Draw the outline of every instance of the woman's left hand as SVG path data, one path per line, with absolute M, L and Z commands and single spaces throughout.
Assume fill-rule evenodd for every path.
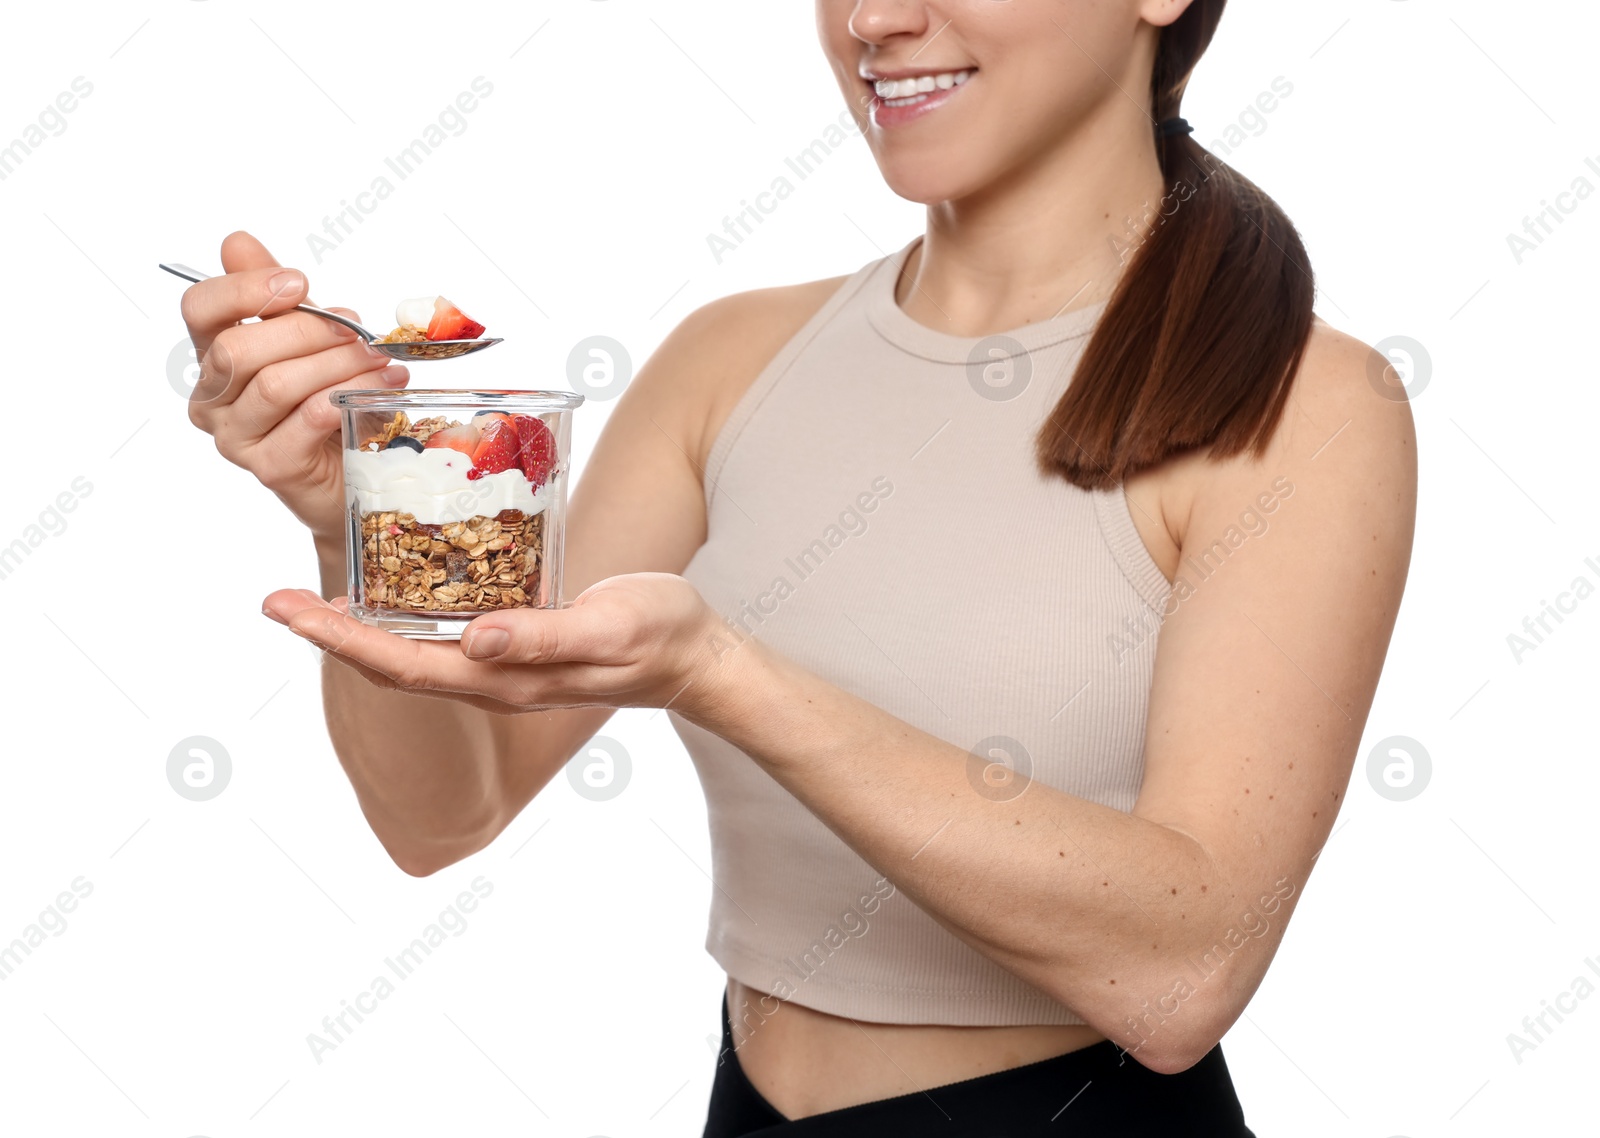
M 651 572 L 619 575 L 595 583 L 564 609 L 509 609 L 480 616 L 468 623 L 460 643 L 413 640 L 363 624 L 346 613 L 347 597 L 329 603 L 310 590 L 281 590 L 266 597 L 262 611 L 383 688 L 461 701 L 500 714 L 585 706 L 690 708 L 701 704 L 710 686 L 705 680 L 733 642 L 724 623 L 688 581 L 677 575 Z

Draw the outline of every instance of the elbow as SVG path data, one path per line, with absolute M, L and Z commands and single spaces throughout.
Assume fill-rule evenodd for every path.
M 429 877 L 446 867 L 453 862 L 437 857 L 426 857 L 415 851 L 396 852 L 390 851 L 391 858 L 398 868 L 411 877 L 418 878 Z
M 1058 1001 L 1076 1010 L 1088 1023 L 1121 1048 L 1126 1057 L 1161 1075 L 1179 1074 L 1197 1065 L 1214 1049 L 1242 1008 L 1230 1012 L 1221 992 L 1170 980 L 1147 989 L 1160 995 L 1127 1000 L 1102 998 L 1097 1007 L 1085 1007 L 1081 992 L 1050 991 Z
M 1173 1039 L 1158 1042 L 1153 1039 L 1129 1052 L 1130 1056 L 1148 1069 L 1163 1075 L 1176 1075 L 1188 1070 L 1196 1065 L 1215 1048 L 1219 1040 L 1206 1038 L 1198 1039 Z
M 479 851 L 487 845 L 494 835 L 479 832 L 455 838 L 424 841 L 384 841 L 384 848 L 395 865 L 409 876 L 416 878 L 429 877 Z
M 416 826 L 374 828 L 374 832 L 384 849 L 396 866 L 408 875 L 417 878 L 428 877 L 482 850 L 503 830 L 505 823 L 497 813 L 487 813 L 468 827 L 438 827 L 426 832 Z
M 1181 1016 L 1168 1016 L 1164 1022 L 1152 1028 L 1148 1017 L 1126 1016 L 1119 1028 L 1107 1033 L 1125 1049 L 1128 1056 L 1150 1070 L 1163 1075 L 1177 1075 L 1199 1064 L 1219 1043 L 1223 1033 L 1221 1027 L 1197 1014 L 1188 1023 L 1182 1022 Z

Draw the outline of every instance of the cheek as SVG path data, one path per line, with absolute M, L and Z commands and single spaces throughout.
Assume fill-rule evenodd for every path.
M 1124 83 L 1120 77 L 1125 67 L 1128 45 L 1106 20 L 1088 18 L 1081 11 L 1070 18 L 1062 16 L 1032 19 L 1013 33 L 1007 54 L 1011 61 L 1008 68 L 1034 92 L 1035 100 L 1058 109 L 1079 108 L 1108 97 L 1121 98 L 1116 83 Z
M 1015 13 L 1004 20 L 983 20 L 979 27 L 992 28 L 992 48 L 998 60 L 1021 81 L 1032 102 L 1056 114 L 1081 113 L 1099 101 L 1131 98 L 1141 103 L 1144 95 L 1128 77 L 1140 18 L 1133 0 L 1064 0 L 1058 3 L 1012 0 L 997 5 L 985 0 L 990 5 Z
M 1091 100 L 1094 84 L 1079 65 L 1083 58 L 1068 44 L 1065 53 L 1058 44 L 1066 40 L 1046 23 L 1045 27 L 1055 39 L 1027 49 L 995 54 L 996 63 L 980 69 L 973 94 L 980 96 L 964 108 L 960 125 L 963 138 L 958 147 L 965 153 L 985 156 L 988 176 L 998 175 L 1005 164 L 1029 158 L 1052 147 L 1069 124 L 1081 117 Z M 1103 78 L 1095 71 L 1093 77 L 1103 83 Z
M 866 89 L 859 80 L 858 69 L 862 54 L 862 45 L 852 37 L 845 26 L 848 16 L 848 11 L 834 23 L 821 12 L 819 7 L 818 37 L 822 53 L 846 104 L 855 108 Z
M 835 63 L 842 58 L 851 58 L 861 46 L 850 31 L 849 22 L 855 6 L 854 0 L 819 0 L 815 6 L 815 19 L 818 41 L 831 62 Z

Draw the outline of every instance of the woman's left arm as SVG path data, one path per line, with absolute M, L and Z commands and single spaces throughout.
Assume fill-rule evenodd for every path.
M 1260 982 L 1339 809 L 1387 648 L 1409 564 L 1416 491 L 1415 437 L 1402 388 L 1377 382 L 1386 362 L 1362 344 L 1318 325 L 1280 426 L 1265 454 L 1204 463 L 1180 533 L 1181 557 L 1174 599 L 1160 632 L 1147 720 L 1144 782 L 1130 814 L 1030 782 L 1011 798 L 983 793 L 974 756 L 840 689 L 727 627 L 679 576 L 634 573 L 599 582 L 563 611 L 501 613 L 475 619 L 461 647 L 418 644 L 358 624 L 311 596 L 290 626 L 380 683 L 506 711 L 573 705 L 667 706 L 745 751 L 868 862 L 956 936 L 1067 1006 L 1155 1071 L 1178 1072 L 1198 1061 L 1236 1020 Z M 492 626 L 510 632 L 510 643 L 490 661 L 471 659 L 476 635 Z
M 1156 1070 L 1177 1072 L 1199 1060 L 1237 1019 L 1262 978 L 1341 804 L 1395 620 L 1410 558 L 1416 489 L 1415 436 L 1401 387 L 1376 385 L 1386 362 L 1362 344 L 1319 325 L 1281 425 L 1266 455 L 1207 464 L 1182 536 L 1179 578 L 1159 636 L 1148 718 L 1145 779 L 1133 811 L 1126 814 L 1035 783 L 1003 802 L 974 788 L 972 756 L 841 691 L 752 641 L 726 656 L 732 675 L 701 724 L 747 752 L 867 861 L 961 939 L 1066 1005 Z

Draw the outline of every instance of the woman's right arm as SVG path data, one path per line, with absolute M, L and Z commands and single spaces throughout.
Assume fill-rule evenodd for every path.
M 487 846 L 614 713 L 601 706 L 502 716 L 455 700 L 421 697 L 380 686 L 332 656 L 324 655 L 322 666 L 324 702 L 331 739 L 371 827 L 396 863 L 413 876 L 432 873 Z M 706 525 L 702 484 L 693 457 L 700 449 L 697 420 L 705 405 L 694 390 L 704 382 L 688 367 L 704 319 L 690 316 L 660 347 L 619 398 L 572 494 L 568 512 L 563 592 L 570 599 L 605 577 L 638 572 L 681 573 L 704 540 Z M 342 546 L 336 559 L 322 557 L 324 596 L 346 591 Z
M 706 536 L 702 470 L 712 437 L 739 394 L 825 297 L 838 280 L 726 297 L 692 313 L 668 336 L 618 400 L 570 500 L 564 573 L 568 597 L 609 576 L 638 572 L 681 573 Z M 306 298 L 303 278 L 288 292 L 271 282 L 280 267 L 250 235 L 236 232 L 222 245 L 225 274 L 187 290 L 182 311 L 202 360 L 201 379 L 191 400 L 191 416 L 229 460 L 253 472 L 312 531 L 326 599 L 345 593 L 343 490 L 338 414 L 327 398 L 331 389 L 386 386 L 384 363 L 340 325 L 289 309 Z M 414 876 L 432 873 L 486 846 L 609 718 L 611 708 L 586 708 L 503 716 L 453 700 L 426 698 L 380 687 L 350 668 L 325 656 L 322 687 L 330 736 L 368 823 L 395 863 Z M 389 370 L 387 385 L 404 386 L 405 369 Z

